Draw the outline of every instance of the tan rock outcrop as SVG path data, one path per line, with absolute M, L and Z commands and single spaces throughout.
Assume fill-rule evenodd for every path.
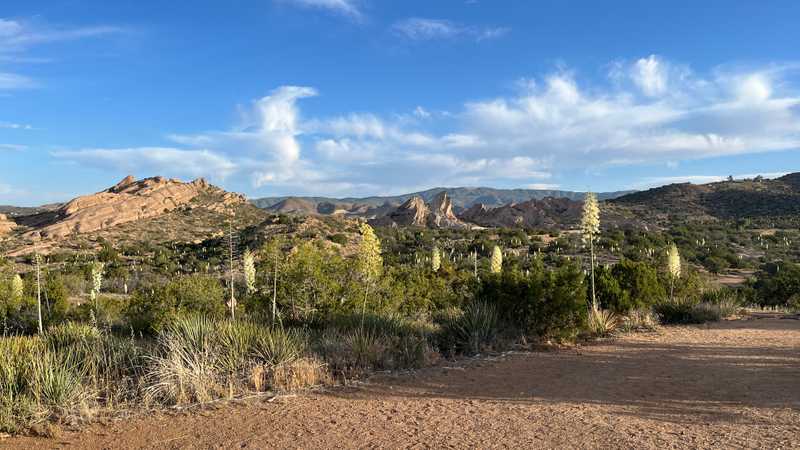
M 110 189 L 94 194 L 75 198 L 58 209 L 55 220 L 30 233 L 41 237 L 56 238 L 67 236 L 71 234 L 97 231 L 128 222 L 155 217 L 164 214 L 189 203 L 199 195 L 205 193 L 219 193 L 222 200 L 211 206 L 221 208 L 246 201 L 241 195 L 228 193 L 209 185 L 205 180 L 201 178 L 189 183 L 184 183 L 178 180 L 161 177 L 148 178 L 138 181 L 129 175 Z
M 437 228 L 457 228 L 466 227 L 466 224 L 460 221 L 454 213 L 451 201 L 447 194 L 443 191 L 436 196 L 430 205 L 426 204 L 422 198 L 418 196 L 412 197 L 393 211 L 383 216 L 370 221 L 371 224 L 378 226 L 413 226 Z
M 1 237 L 11 232 L 16 226 L 15 222 L 7 218 L 8 217 L 0 213 L 0 237 Z

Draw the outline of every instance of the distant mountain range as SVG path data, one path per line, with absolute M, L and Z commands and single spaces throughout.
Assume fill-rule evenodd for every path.
M 461 226 L 466 223 L 487 227 L 575 227 L 579 221 L 582 203 L 585 193 L 569 191 L 477 188 L 437 188 L 426 191 L 391 197 L 346 198 L 342 199 L 315 197 L 281 197 L 253 200 L 255 204 L 273 212 L 301 214 L 338 215 L 366 218 L 376 224 L 413 225 L 431 224 L 430 217 L 436 217 L 435 223 L 445 226 Z M 794 173 L 775 179 L 756 178 L 743 180 L 731 180 L 699 185 L 688 183 L 673 184 L 643 191 L 610 192 L 598 194 L 599 199 L 605 201 L 602 210 L 606 225 L 664 224 L 687 221 L 733 219 L 767 219 L 769 223 L 791 223 L 800 217 L 800 173 Z M 447 214 L 441 209 L 443 192 L 446 192 Z M 450 219 L 443 221 L 437 218 L 446 216 Z
M 388 207 L 398 207 L 414 197 L 419 197 L 426 203 L 432 203 L 441 192 L 447 192 L 454 211 L 459 213 L 476 205 L 483 205 L 488 208 L 494 208 L 506 205 L 547 198 L 564 198 L 578 202 L 584 198 L 585 192 L 554 190 L 512 189 L 499 189 L 483 187 L 463 187 L 449 188 L 439 187 L 423 191 L 395 196 L 377 196 L 358 198 L 351 197 L 345 198 L 289 196 L 260 198 L 251 200 L 256 206 L 277 212 L 315 214 L 329 214 L 348 211 L 355 216 L 374 212 L 379 216 L 381 211 L 372 210 Z M 600 200 L 613 199 L 636 191 L 617 191 L 597 194 Z

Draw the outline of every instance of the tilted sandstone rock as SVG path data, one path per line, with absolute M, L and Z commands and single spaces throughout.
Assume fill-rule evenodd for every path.
M 460 221 L 453 212 L 452 204 L 446 192 L 441 192 L 434 199 L 431 205 L 426 204 L 422 198 L 418 196 L 412 197 L 393 211 L 384 216 L 370 221 L 371 224 L 378 226 L 413 226 L 437 228 L 457 228 L 466 227 L 466 224 Z
M 189 183 L 184 183 L 178 180 L 161 177 L 148 178 L 138 181 L 129 175 L 114 186 L 102 192 L 76 198 L 67 203 L 57 210 L 53 221 L 28 234 L 51 238 L 57 238 L 76 233 L 85 233 L 105 229 L 119 224 L 158 216 L 188 204 L 199 195 L 205 193 L 215 193 L 220 195 L 222 200 L 209 208 L 216 209 L 244 202 L 244 197 L 238 194 L 227 193 L 209 184 L 201 178 Z
M 453 206 L 450 198 L 445 191 L 442 191 L 434 198 L 431 204 L 431 215 L 428 219 L 429 225 L 438 228 L 443 228 L 462 227 L 464 225 L 458 218 L 453 211 Z

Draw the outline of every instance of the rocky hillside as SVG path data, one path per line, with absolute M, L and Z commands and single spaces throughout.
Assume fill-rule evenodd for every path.
M 91 232 L 113 227 L 125 223 L 159 216 L 187 204 L 203 193 L 216 193 L 221 195 L 219 208 L 246 202 L 243 196 L 225 192 L 209 184 L 202 178 L 186 184 L 178 180 L 159 177 L 148 178 L 137 181 L 132 176 L 128 176 L 113 187 L 101 192 L 76 198 L 54 211 L 29 217 L 26 222 L 36 228 L 28 232 L 29 236 L 58 239 L 69 235 Z
M 524 226 L 530 228 L 545 228 L 561 226 L 570 227 L 577 225 L 580 219 L 582 208 L 582 202 L 565 198 L 555 198 L 550 197 L 540 200 L 531 200 L 520 203 L 514 203 L 491 209 L 482 204 L 475 205 L 460 215 L 460 219 L 485 227 L 507 227 Z
M 759 178 L 744 180 L 733 180 L 700 185 L 686 183 L 669 185 L 627 195 L 610 201 L 611 205 L 627 209 L 641 217 L 665 220 L 705 220 L 728 219 L 775 219 L 800 215 L 800 173 L 794 173 L 772 180 Z
M 368 218 L 381 216 L 381 208 L 387 206 L 396 207 L 417 196 L 427 203 L 433 202 L 437 195 L 446 191 L 452 204 L 453 210 L 457 214 L 477 204 L 492 208 L 514 203 L 520 203 L 535 199 L 539 200 L 549 197 L 581 201 L 586 193 L 581 192 L 552 190 L 506 189 L 457 187 L 455 188 L 435 188 L 424 191 L 396 196 L 381 196 L 358 198 L 300 197 L 269 197 L 251 200 L 256 206 L 278 212 L 288 212 L 325 215 L 334 213 L 354 215 Z M 599 200 L 615 198 L 634 191 L 598 193 Z

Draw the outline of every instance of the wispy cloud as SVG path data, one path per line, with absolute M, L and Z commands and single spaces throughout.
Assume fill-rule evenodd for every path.
M 10 122 L 4 122 L 0 121 L 0 128 L 10 129 L 23 130 L 33 130 L 34 128 L 30 125 L 26 124 L 22 124 Z
M 280 3 L 292 4 L 300 7 L 326 10 L 354 20 L 361 20 L 365 17 L 357 0 L 274 0 Z
M 129 174 L 146 173 L 167 173 L 178 176 L 198 177 L 202 176 L 220 180 L 224 179 L 236 170 L 236 164 L 225 157 L 214 152 L 206 150 L 186 150 L 174 148 L 156 147 L 142 147 L 138 148 L 64 150 L 51 153 L 55 158 L 79 164 L 86 167 L 92 167 L 122 171 Z
M 73 28 L 43 24 L 35 21 L 27 21 L 6 19 L 0 18 L 0 62 L 8 62 L 17 64 L 44 63 L 50 60 L 46 58 L 30 57 L 26 54 L 34 47 L 52 43 L 92 38 L 124 32 L 123 28 L 111 26 L 98 26 Z M 19 73 L 13 73 L 6 71 L 0 71 L 0 90 L 12 90 L 36 88 L 40 85 L 34 79 Z
M 39 85 L 34 80 L 26 76 L 5 72 L 0 72 L 0 90 L 9 90 L 28 89 L 37 87 Z
M 28 148 L 24 145 L 14 144 L 0 144 L 0 151 L 22 151 Z
M 0 18 L 0 52 L 17 52 L 26 50 L 34 46 L 48 43 L 75 40 L 119 33 L 125 30 L 120 27 L 103 25 L 99 26 L 69 28 L 60 26 L 45 25 L 29 21 L 24 21 L 5 19 Z
M 396 22 L 392 27 L 393 31 L 397 34 L 413 41 L 420 41 L 442 39 L 451 39 L 459 37 L 465 37 L 474 39 L 478 41 L 493 39 L 501 37 L 510 32 L 510 28 L 505 27 L 483 28 L 472 27 L 459 24 L 448 20 L 413 17 Z

